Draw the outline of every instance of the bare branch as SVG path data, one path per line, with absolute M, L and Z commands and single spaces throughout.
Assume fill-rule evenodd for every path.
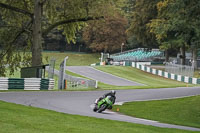
M 0 25 L 0 28 L 20 28 L 16 26 L 4 25 Z
M 33 14 L 25 10 L 15 7 L 2 3 L 0 3 L 0 8 L 3 8 L 11 10 L 16 12 L 21 13 L 30 17 L 34 16 L 33 15 Z
M 105 18 L 102 16 L 100 17 L 89 17 L 77 19 L 73 19 L 60 21 L 53 24 L 42 32 L 42 35 L 43 37 L 47 35 L 50 31 L 58 26 L 71 23 L 80 22 L 85 22 L 91 20 L 97 20 Z

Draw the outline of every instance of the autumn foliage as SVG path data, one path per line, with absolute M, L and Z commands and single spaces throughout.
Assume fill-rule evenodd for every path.
M 126 31 L 128 23 L 127 19 L 118 14 L 115 15 L 111 17 L 105 17 L 105 19 L 101 21 L 93 21 L 89 23 L 87 27 L 84 28 L 83 33 L 83 39 L 88 47 L 94 52 L 110 52 L 115 51 L 120 49 L 121 45 L 121 44 L 126 42 Z

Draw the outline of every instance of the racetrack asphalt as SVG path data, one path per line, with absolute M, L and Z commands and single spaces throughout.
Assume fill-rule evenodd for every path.
M 99 81 L 106 84 L 118 86 L 143 86 L 144 84 L 139 83 L 132 81 L 122 78 L 118 77 L 108 73 L 106 73 L 102 71 L 98 70 L 93 67 L 87 66 L 67 66 L 66 68 L 67 70 L 89 78 L 95 80 Z
M 191 127 L 181 126 L 169 124 L 162 123 L 155 121 L 147 120 L 128 116 L 108 111 L 103 112 L 105 113 L 96 113 L 92 111 L 92 106 L 95 100 L 101 96 L 108 91 L 52 91 L 28 91 L 24 92 L 4 92 L 0 93 L 0 100 L 13 103 L 42 108 L 70 114 L 74 114 L 78 115 L 89 116 L 99 118 L 115 120 L 128 122 L 156 126 L 158 127 L 173 128 L 196 131 L 200 131 L 200 129 Z M 117 90 L 116 98 L 117 96 L 116 102 L 142 101 L 152 100 L 167 99 L 182 97 L 197 95 L 200 95 L 200 88 L 198 87 L 183 88 L 179 87 L 180 88 L 173 88 L 151 89 L 146 89 L 124 90 Z

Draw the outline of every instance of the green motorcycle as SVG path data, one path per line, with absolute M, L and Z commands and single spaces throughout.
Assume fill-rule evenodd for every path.
M 107 97 L 102 99 L 98 101 L 98 100 L 95 101 L 95 105 L 93 109 L 94 112 L 96 112 L 100 113 L 105 110 L 108 109 L 112 109 L 113 101 L 113 97 L 109 96 L 107 96 Z

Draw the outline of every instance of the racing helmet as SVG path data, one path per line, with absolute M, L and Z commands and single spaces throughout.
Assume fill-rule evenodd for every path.
M 117 91 L 113 90 L 110 92 L 115 95 L 117 93 L 115 92 Z

